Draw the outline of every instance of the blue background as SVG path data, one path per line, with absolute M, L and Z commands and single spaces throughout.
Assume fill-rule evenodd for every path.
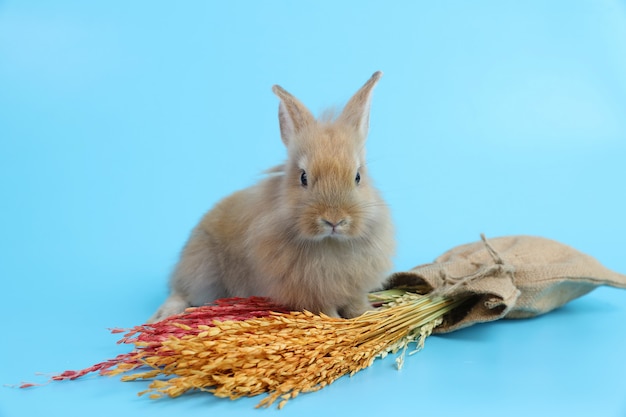
M 166 297 L 166 279 L 189 232 L 201 215 L 222 197 L 257 180 L 261 171 L 285 159 L 277 122 L 278 101 L 269 88 L 277 82 L 298 97 L 315 113 L 344 102 L 378 69 L 385 73 L 374 93 L 368 154 L 372 174 L 392 209 L 398 232 L 397 271 L 428 262 L 449 248 L 487 236 L 530 234 L 554 238 L 592 255 L 613 270 L 626 272 L 626 224 L 624 220 L 626 165 L 626 5 L 617 0 L 381 2 L 287 1 L 90 2 L 82 1 L 0 1 L 0 311 L 1 317 L 0 385 L 47 379 L 33 375 L 81 368 L 126 351 L 106 329 L 143 323 Z M 491 323 L 428 339 L 424 352 L 407 358 L 403 371 L 396 372 L 392 356 L 317 393 L 300 396 L 279 413 L 283 416 L 331 414 L 457 416 L 626 416 L 625 291 L 603 287 L 557 311 L 537 319 Z M 48 415 L 80 416 L 275 415 L 278 410 L 252 411 L 260 397 L 232 402 L 201 394 L 157 401 L 135 396 L 147 383 L 120 383 L 117 378 L 92 378 L 27 390 L 0 386 L 1 417 Z

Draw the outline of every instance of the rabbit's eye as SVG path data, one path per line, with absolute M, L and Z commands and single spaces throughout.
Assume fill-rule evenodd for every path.
M 361 177 L 359 172 L 357 170 L 357 173 L 355 179 L 355 183 L 358 185 L 360 183 Z
M 303 187 L 307 187 L 308 183 L 306 171 L 302 170 L 300 178 L 301 184 Z

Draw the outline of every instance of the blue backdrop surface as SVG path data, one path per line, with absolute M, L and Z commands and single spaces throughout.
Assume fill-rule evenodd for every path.
M 449 248 L 487 236 L 530 234 L 556 239 L 594 256 L 611 269 L 626 272 L 626 223 L 624 219 L 626 162 L 626 4 L 619 0 L 390 2 L 272 1 L 105 2 L 0 0 L 0 312 L 2 320 L 0 355 L 0 416 L 93 416 L 252 415 L 256 413 L 305 416 L 325 414 L 458 416 L 626 416 L 625 349 L 626 291 L 602 288 L 536 320 L 494 322 L 429 339 L 423 352 L 407 358 L 403 371 L 396 371 L 391 356 L 350 378 L 343 378 L 319 392 L 298 397 L 281 410 L 253 411 L 258 398 L 228 401 L 202 394 L 156 401 L 135 397 L 148 383 L 120 383 L 117 378 L 93 378 L 21 391 L 6 385 L 47 380 L 36 372 L 52 373 L 84 367 L 126 351 L 106 329 L 142 324 L 166 297 L 166 279 L 189 232 L 201 215 L 221 198 L 258 180 L 261 172 L 286 158 L 278 132 L 277 100 L 269 88 L 277 82 L 298 97 L 317 115 L 328 106 L 341 106 L 377 69 L 386 73 L 374 92 L 368 153 L 371 174 L 392 208 L 399 245 L 394 270 L 405 270 L 430 261 Z

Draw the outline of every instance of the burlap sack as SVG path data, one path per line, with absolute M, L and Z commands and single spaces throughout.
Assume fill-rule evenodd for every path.
M 501 237 L 487 240 L 483 235 L 481 241 L 456 247 L 437 258 L 433 263 L 418 266 L 407 272 L 394 273 L 391 277 L 386 288 L 405 288 L 425 294 L 467 298 L 467 302 L 446 316 L 444 323 L 434 331 L 444 333 L 466 327 L 476 323 L 496 320 L 502 318 L 525 318 L 543 314 L 589 292 L 598 286 L 603 285 L 626 288 L 626 276 L 607 269 L 592 257 L 561 243 L 540 237 L 524 236 Z

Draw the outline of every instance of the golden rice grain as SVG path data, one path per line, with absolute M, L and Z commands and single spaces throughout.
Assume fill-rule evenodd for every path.
M 344 375 L 351 375 L 371 365 L 376 357 L 383 357 L 392 352 L 402 351 L 396 362 L 398 367 L 402 366 L 408 343 L 418 341 L 418 349 L 423 346 L 423 341 L 441 321 L 443 315 L 458 305 L 458 302 L 431 298 L 408 293 L 401 296 L 386 299 L 389 303 L 383 308 L 350 320 L 333 318 L 308 312 L 273 313 L 268 316 L 241 321 L 215 321 L 200 333 L 167 338 L 157 349 L 146 353 L 136 349 L 136 359 L 153 369 L 149 371 L 123 376 L 124 381 L 170 377 L 166 380 L 153 380 L 148 389 L 140 394 L 149 393 L 150 399 L 164 395 L 175 397 L 194 389 L 212 392 L 215 396 L 233 399 L 267 393 L 257 406 L 269 406 L 279 399 L 278 408 L 282 408 L 288 401 L 303 392 L 317 391 Z M 106 373 L 117 374 L 125 372 L 129 369 L 120 366 Z M 182 329 L 189 326 L 175 324 Z

